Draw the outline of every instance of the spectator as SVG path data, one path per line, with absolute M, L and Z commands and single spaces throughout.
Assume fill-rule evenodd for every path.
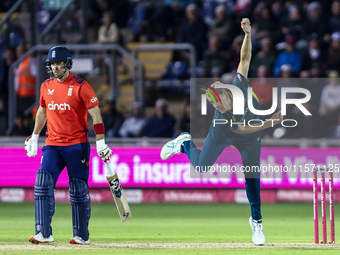
M 285 64 L 280 67 L 280 77 L 283 79 L 278 79 L 276 85 L 278 89 L 278 107 L 280 110 L 281 104 L 281 92 L 282 88 L 287 87 L 300 87 L 300 85 L 297 79 L 293 79 L 293 69 L 291 65 L 289 64 Z M 290 115 L 293 109 L 294 105 L 290 104 L 286 106 L 287 111 L 287 115 Z M 290 99 L 296 98 L 296 93 L 289 93 L 285 96 Z
M 340 1 L 338 0 L 337 0 L 333 2 L 331 8 L 331 16 L 328 20 L 328 36 L 333 33 L 336 32 L 340 32 Z
M 7 135 L 12 136 L 27 136 L 31 135 L 31 131 L 32 127 L 29 125 L 29 121 L 27 117 L 26 118 L 21 114 L 19 115 L 18 115 L 14 121 L 14 124 L 12 128 L 8 133 Z
M 315 39 L 313 39 L 309 42 L 309 46 L 308 49 L 307 49 L 302 52 L 302 61 L 301 70 L 305 71 L 307 70 L 311 70 L 313 66 L 317 66 L 321 68 L 325 68 L 326 60 L 325 55 L 321 50 L 319 45 L 319 41 Z
M 281 29 L 281 31 L 284 36 L 288 36 L 288 35 L 292 36 L 298 40 L 301 39 L 303 30 L 303 20 L 299 9 L 296 5 L 292 5 L 289 9 L 289 14 L 288 18 L 284 19 L 283 18 Z
M 131 112 L 132 116 L 124 121 L 124 122 L 119 131 L 119 135 L 122 137 L 140 137 L 141 135 L 141 131 L 145 123 L 145 119 L 141 116 L 141 109 L 142 105 L 138 102 L 134 102 L 131 108 Z
M 256 35 L 255 35 L 257 40 L 260 40 L 266 37 L 271 35 L 272 36 L 276 33 L 277 23 L 274 16 L 269 7 L 265 6 L 260 10 L 259 16 L 259 20 L 256 23 Z
M 202 54 L 207 48 L 207 40 L 206 36 L 207 32 L 207 27 L 203 20 L 200 16 L 198 11 L 198 7 L 194 4 L 189 4 L 186 9 L 186 17 L 183 19 L 179 28 L 176 41 L 179 43 L 189 43 L 193 44 L 196 50 L 197 60 L 202 60 Z
M 15 72 L 15 90 L 17 97 L 17 112 L 22 113 L 35 103 L 36 87 L 37 66 L 35 58 L 31 55 L 30 55 L 20 63 L 18 67 Z M 16 49 L 16 54 L 18 58 L 22 57 L 27 51 L 27 50 L 24 44 L 20 44 Z
M 308 104 L 309 106 L 310 112 L 312 113 L 313 117 L 317 118 L 319 108 L 320 100 L 320 96 L 322 92 L 324 85 L 324 78 L 320 78 L 321 74 L 319 73 L 321 72 L 318 63 L 314 62 L 310 70 L 308 72 L 308 76 L 302 78 L 306 78 L 309 77 L 313 79 L 306 79 L 302 80 L 303 84 L 303 87 L 307 89 L 311 93 L 311 97 L 310 101 L 305 104 L 304 105 Z
M 110 100 L 112 101 L 107 101 L 105 105 L 105 111 L 102 115 L 102 117 L 105 129 L 106 135 L 108 137 L 119 137 L 119 131 L 124 121 L 124 117 L 123 116 L 116 108 L 116 101 L 114 100 Z
M 227 17 L 225 7 L 222 5 L 215 7 L 215 15 L 216 17 L 213 21 L 211 26 L 209 30 L 209 38 L 213 37 L 217 38 L 217 40 L 221 42 L 221 47 L 222 45 L 223 49 L 227 49 L 230 45 L 232 41 L 232 38 L 234 38 L 235 31 L 234 26 L 234 22 L 232 17 Z
M 336 129 L 333 128 L 339 124 L 340 120 L 340 92 L 339 71 L 331 71 L 328 75 L 329 80 L 329 84 L 324 87 L 321 94 L 319 113 L 320 118 L 318 122 L 323 124 L 318 126 L 318 134 L 323 137 L 328 136 L 332 136 L 332 134 Z
M 187 64 L 184 62 L 179 61 L 175 61 L 168 64 L 168 65 L 164 71 L 162 77 L 162 79 L 167 80 L 181 80 L 190 79 L 190 75 L 187 71 Z
M 336 71 L 331 71 L 328 76 L 329 80 L 329 84 L 324 87 L 322 91 L 321 96 L 319 112 L 320 116 L 324 117 L 326 121 L 329 124 L 324 124 L 324 126 L 329 126 L 332 124 L 337 124 L 339 120 L 340 100 L 340 90 L 339 73 Z
M 1 67 L 2 75 L 3 75 L 0 79 L 0 87 L 1 95 L 7 98 L 8 96 L 8 71 L 10 66 L 15 62 L 16 58 L 15 53 L 15 49 L 10 47 L 5 50 L 1 60 Z
M 277 80 L 276 84 L 278 92 L 278 109 L 282 110 L 281 109 L 282 88 L 293 87 L 300 87 L 300 83 L 298 79 L 293 78 L 294 74 L 292 66 L 289 64 L 285 64 L 281 66 L 280 71 L 280 76 L 281 78 Z M 295 113 L 299 111 L 299 109 L 297 109 L 295 105 L 291 104 L 287 104 L 286 107 L 286 114 L 285 119 L 296 119 Z M 286 129 L 287 134 L 286 132 L 285 138 L 291 138 L 296 137 L 295 131 L 296 130 L 291 128 L 289 129 L 290 128 Z M 287 93 L 286 96 L 287 99 L 292 99 L 296 98 L 301 95 L 297 93 Z
M 268 74 L 267 72 L 268 78 L 272 73 L 276 58 L 276 54 L 274 50 L 272 49 L 271 38 L 267 37 L 261 40 L 261 51 L 258 52 L 254 57 L 251 63 L 250 68 L 249 77 L 256 77 L 256 76 L 258 72 L 258 68 L 263 65 L 267 67 L 268 67 Z
M 308 90 L 311 95 L 311 99 L 307 103 L 302 104 L 313 116 L 304 115 L 301 111 L 295 111 L 294 118 L 298 121 L 298 125 L 292 136 L 297 138 L 304 137 L 312 138 L 325 137 L 325 129 L 320 127 L 320 123 L 322 123 L 322 118 L 321 120 L 318 113 L 320 101 L 320 96 L 324 86 L 324 78 L 319 78 L 321 74 L 320 68 L 318 63 L 314 62 L 308 72 L 308 74 L 311 79 L 299 79 L 301 85 L 302 83 L 302 87 Z
M 267 79 L 269 70 L 268 66 L 262 65 L 258 67 L 258 72 L 257 77 L 259 78 L 252 81 L 251 82 L 251 86 L 253 89 L 259 100 L 261 110 L 265 110 L 269 109 L 272 105 L 272 89 L 276 86 L 275 81 L 274 79 Z
M 226 54 L 226 63 L 228 63 L 227 71 L 231 71 L 237 68 L 240 61 L 240 53 L 243 40 L 243 35 L 239 35 L 234 38 L 232 45 Z
M 14 63 L 16 59 L 15 56 L 15 52 L 13 48 L 7 48 L 4 53 L 1 57 L 0 68 L 0 121 L 1 121 L 3 125 L 0 125 L 0 133 L 1 135 L 5 135 L 8 123 L 8 71 L 10 66 Z
M 320 3 L 315 1 L 316 2 L 312 2 L 308 5 L 307 14 L 307 19 L 305 19 L 303 26 L 303 39 L 308 40 L 322 38 L 325 34 L 325 23 L 323 19 L 322 18 L 322 11 Z
M 271 79 L 267 77 L 269 77 L 269 69 L 266 65 L 262 65 L 258 67 L 257 75 L 258 79 L 255 79 L 251 80 L 250 86 L 251 86 L 259 101 L 260 106 L 260 110 L 267 110 L 271 108 L 272 106 L 272 102 L 273 88 L 276 86 L 275 79 Z M 262 130 L 264 138 L 265 137 L 271 137 L 273 131 L 269 129 Z M 272 116 L 270 115 L 265 115 L 259 117 L 263 120 L 269 119 Z
M 289 64 L 285 64 L 280 67 L 280 77 L 282 78 L 286 78 L 286 79 L 294 77 L 293 76 L 293 69 L 291 65 Z
M 167 102 L 165 99 L 161 98 L 156 101 L 155 107 L 156 109 L 156 113 L 147 121 L 142 130 L 142 136 L 153 137 L 165 137 L 169 138 L 173 137 L 174 131 L 175 121 L 174 117 L 167 112 Z
M 274 68 L 274 73 L 275 77 L 280 75 L 280 70 L 281 66 L 287 64 L 291 65 L 292 69 L 293 72 L 297 73 L 300 71 L 301 65 L 301 55 L 298 51 L 294 51 L 294 46 L 295 40 L 293 37 L 289 36 L 286 39 L 286 49 L 284 52 L 280 53 L 275 63 Z
M 160 36 L 159 41 L 174 41 L 179 27 L 182 19 L 185 15 L 185 8 L 191 3 L 197 2 L 194 0 L 164 0 L 163 5 L 157 9 L 150 19 L 150 23 L 154 24 L 156 28 L 157 34 Z
M 132 27 L 132 32 L 134 37 L 134 41 L 146 41 L 151 40 L 155 33 L 155 31 L 151 31 L 151 27 L 149 21 L 156 9 L 161 6 L 161 1 L 157 0 L 140 0 L 138 3 L 137 7 L 135 9 L 134 17 Z M 144 37 L 147 36 L 146 38 Z
M 340 69 L 340 32 L 336 32 L 332 34 L 331 39 L 331 43 L 328 49 L 328 57 L 327 66 L 328 70 L 335 70 L 339 71 Z
M 106 43 L 117 43 L 119 38 L 119 33 L 117 25 L 114 21 L 114 16 L 113 12 L 109 11 L 105 11 L 103 14 L 103 25 L 99 28 L 98 37 L 98 42 L 101 43 L 105 44 Z
M 286 15 L 286 10 L 287 9 L 283 8 L 282 2 L 280 0 L 276 0 L 271 6 L 271 9 L 273 14 L 278 20 L 282 20 Z
M 174 137 L 176 137 L 180 134 L 184 132 L 190 132 L 190 101 L 188 100 L 185 104 L 183 113 L 182 114 L 179 120 L 178 124 L 176 128 L 176 133 Z
M 204 61 L 204 71 L 202 75 L 204 77 L 210 77 L 213 67 L 218 67 L 221 74 L 225 72 L 225 52 L 220 51 L 218 39 L 215 37 L 210 37 L 209 42 L 209 48 L 208 50 L 204 52 L 203 63 Z
M 178 6 L 180 8 L 184 10 L 188 5 L 192 4 L 196 4 L 201 0 L 164 0 L 164 5 Z
M 87 22 L 88 43 L 96 43 L 98 39 L 98 32 L 100 25 L 101 27 L 102 21 L 103 13 L 107 11 L 113 11 L 113 5 L 116 5 L 117 2 L 122 2 L 119 0 L 112 1 L 106 0 L 91 0 L 90 2 L 89 0 L 88 10 L 86 14 Z M 75 4 L 77 4 L 75 17 L 78 21 L 78 25 L 76 26 L 82 27 L 84 23 L 83 19 L 83 15 L 81 7 L 81 1 L 75 1 Z M 67 23 L 72 23 L 71 19 L 68 19 Z M 124 12 L 126 10 L 120 10 L 120 12 Z M 126 12 L 124 14 L 126 17 Z M 116 20 L 119 21 L 119 18 Z M 117 15 L 114 16 L 117 17 Z
M 222 69 L 218 66 L 216 66 L 212 68 L 211 71 L 211 77 L 212 77 L 214 81 L 216 81 L 220 79 L 223 73 L 221 70 Z

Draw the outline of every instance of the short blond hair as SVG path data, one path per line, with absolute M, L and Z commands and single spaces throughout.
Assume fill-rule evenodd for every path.
M 213 87 L 219 96 L 220 96 L 227 93 L 231 93 L 230 92 L 228 89 L 224 88 L 216 88 L 215 89 L 216 85 L 224 84 L 218 81 L 211 84 L 212 89 Z M 212 97 L 208 94 L 210 93 L 217 102 L 219 100 L 217 96 L 214 91 L 212 91 L 209 87 L 207 90 L 209 93 L 206 93 L 207 97 Z

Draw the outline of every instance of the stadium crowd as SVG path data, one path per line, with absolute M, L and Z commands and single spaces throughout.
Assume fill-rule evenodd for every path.
M 313 116 L 305 116 L 294 107 L 290 108 L 287 116 L 298 120 L 299 126 L 283 137 L 292 138 L 304 137 L 313 138 L 340 138 L 340 0 L 311 1 L 307 0 L 295 1 L 273 0 L 269 1 L 249 0 L 107 0 L 89 0 L 87 16 L 88 43 L 118 43 L 124 47 L 130 42 L 164 42 L 191 43 L 195 47 L 197 55 L 197 69 L 199 77 L 225 79 L 235 76 L 239 60 L 243 34 L 239 25 L 242 17 L 248 17 L 252 23 L 252 41 L 253 49 L 252 60 L 249 72 L 250 84 L 259 98 L 262 110 L 270 108 L 272 100 L 272 87 L 280 88 L 285 86 L 306 88 L 311 92 L 312 98 L 306 106 Z M 113 102 L 108 102 L 109 106 L 104 108 L 108 115 L 106 123 L 109 136 L 116 137 L 140 136 L 159 137 L 172 137 L 182 130 L 178 125 L 188 126 L 189 120 L 186 107 L 191 105 L 186 104 L 181 120 L 177 120 L 177 129 L 173 117 L 167 113 L 165 99 L 159 99 L 155 106 L 155 115 L 148 120 L 141 120 L 138 113 L 139 105 L 138 101 L 131 108 L 131 119 L 124 120 L 124 116 L 118 116 Z M 8 96 L 8 68 L 26 49 L 24 30 L 19 27 L 11 26 L 1 31 L 0 42 L 1 61 L 0 66 L 0 114 L 6 117 Z M 76 1 L 70 11 L 74 15 L 68 15 L 54 31 L 60 33 L 59 43 L 67 43 L 65 32 L 80 29 L 83 23 L 82 9 L 78 5 L 80 1 Z M 25 72 L 26 82 L 34 83 L 34 63 L 27 62 L 24 67 L 16 69 L 16 94 L 29 105 L 36 91 L 22 91 L 20 74 Z M 44 9 L 43 1 L 40 1 L 37 22 L 40 32 L 44 29 L 56 12 Z M 20 112 L 15 126 L 22 126 L 26 131 L 24 123 L 32 123 Z M 1 1 L 0 12 L 7 12 L 15 1 Z M 152 128 L 163 122 L 172 123 L 168 129 L 152 132 Z M 125 130 L 128 120 L 132 123 L 138 123 L 139 130 Z M 7 135 L 26 135 L 17 130 L 8 130 Z M 185 61 L 175 54 L 172 64 L 177 61 Z M 170 72 L 166 74 L 172 79 L 176 74 Z M 271 137 L 273 131 L 264 134 Z M 188 74 L 180 79 L 190 78 Z M 118 119 L 112 124 L 114 118 Z M 85 38 L 79 38 L 80 42 Z

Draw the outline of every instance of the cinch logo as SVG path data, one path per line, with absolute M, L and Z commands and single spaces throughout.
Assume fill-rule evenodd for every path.
M 66 104 L 68 103 L 59 104 L 55 104 L 54 101 L 50 101 L 52 102 L 48 104 L 48 109 L 51 110 L 70 110 L 70 105 Z
M 307 89 L 294 87 L 285 87 L 281 89 L 281 114 L 286 116 L 286 106 L 289 104 L 294 104 L 298 108 L 306 115 L 313 115 L 301 104 L 308 102 L 311 98 L 311 93 Z M 244 95 L 240 88 L 234 85 L 224 84 L 217 82 L 213 88 L 207 84 L 199 83 L 205 86 L 212 90 L 219 100 L 222 106 L 221 99 L 214 88 L 224 88 L 229 90 L 231 92 L 233 100 L 233 115 L 244 115 L 244 111 L 245 107 L 244 103 Z M 277 107 L 278 101 L 277 88 L 273 88 L 272 92 L 272 96 L 273 100 L 271 108 L 267 110 L 258 110 L 254 108 L 253 103 L 253 92 L 251 87 L 248 87 L 248 91 L 247 100 L 249 109 L 253 114 L 262 116 L 267 115 L 274 113 Z M 207 98 L 207 94 L 201 94 L 201 114 L 206 116 L 207 112 Z M 287 93 L 301 93 L 305 95 L 305 98 L 293 99 L 287 99 L 286 96 Z M 204 91 L 211 96 L 216 105 L 216 101 L 211 93 L 207 90 L 199 88 Z
M 97 101 L 98 101 L 97 97 L 92 97 L 92 99 L 90 101 L 93 103 Z

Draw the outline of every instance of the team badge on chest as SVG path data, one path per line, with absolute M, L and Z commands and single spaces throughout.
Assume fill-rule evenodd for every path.
M 66 95 L 71 96 L 72 96 L 73 86 L 70 86 L 68 90 L 68 94 Z

